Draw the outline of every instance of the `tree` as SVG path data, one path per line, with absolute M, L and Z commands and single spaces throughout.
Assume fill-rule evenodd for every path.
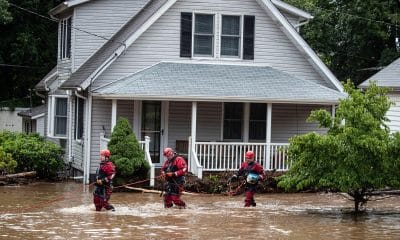
M 318 0 L 285 0 L 285 1 L 309 12 L 315 17 L 301 29 L 301 36 L 306 40 L 338 78 L 341 82 L 349 78 L 353 80 L 356 85 L 365 80 L 375 72 L 368 69 L 385 66 L 400 56 L 399 48 L 395 44 L 395 36 L 400 37 L 400 29 L 399 25 L 400 19 L 400 2 L 396 0 L 380 1 L 382 0 L 338 0 L 334 1 Z
M 138 142 L 127 119 L 125 118 L 119 118 L 115 127 L 114 127 L 108 147 L 111 153 L 111 160 L 115 163 L 117 170 L 117 176 L 124 178 L 142 177 L 147 175 L 149 168 L 149 164 L 145 160 L 144 152 Z
M 400 139 L 398 134 L 391 136 L 385 123 L 389 120 L 384 116 L 391 105 L 391 103 L 386 95 L 387 90 L 378 87 L 373 82 L 364 93 L 354 87 L 349 80 L 344 86 L 349 96 L 345 99 L 341 100 L 334 117 L 326 110 L 316 110 L 311 113 L 308 120 L 320 122 L 320 126 L 328 129 L 327 135 L 320 135 L 316 133 L 310 133 L 293 137 L 290 141 L 289 152 L 289 158 L 294 162 L 288 173 L 281 177 L 278 186 L 283 187 L 287 190 L 295 188 L 299 190 L 306 188 L 333 189 L 347 193 L 354 202 L 355 212 L 359 212 L 361 206 L 367 202 L 375 190 L 387 187 L 400 187 Z
M 39 0 L 18 0 L 12 1 L 12 4 L 5 0 L 0 0 L 0 30 L 1 34 L 0 43 L 0 85 L 2 86 L 0 90 L 0 101 L 4 101 L 14 99 L 22 99 L 28 96 L 29 89 L 34 87 L 56 64 L 57 57 L 57 21 L 53 21 L 48 17 L 48 11 L 62 1 L 58 0 L 49 1 Z M 29 106 L 29 101 L 25 101 L 25 105 Z

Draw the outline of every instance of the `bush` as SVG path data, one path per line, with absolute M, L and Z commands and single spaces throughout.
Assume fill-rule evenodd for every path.
M 149 166 L 145 159 L 144 151 L 142 149 L 136 137 L 133 133 L 131 126 L 126 118 L 119 118 L 111 136 L 110 142 L 108 143 L 108 147 L 111 153 L 111 160 L 115 163 L 117 170 L 117 176 L 128 179 L 130 178 L 137 177 L 141 178 L 146 177 L 149 169 Z
M 2 148 L 0 146 L 0 174 L 5 173 L 14 173 L 15 169 L 17 166 L 17 162 L 13 159 L 11 154 L 4 152 Z
M 16 168 L 16 172 L 29 171 L 36 171 L 39 178 L 52 178 L 57 176 L 57 172 L 64 166 L 63 157 L 64 152 L 61 147 L 52 142 L 46 141 L 43 138 L 36 134 L 26 134 L 20 133 L 2 132 L 0 135 L 0 144 L 5 152 L 11 154 L 13 159 L 17 161 L 18 164 Z

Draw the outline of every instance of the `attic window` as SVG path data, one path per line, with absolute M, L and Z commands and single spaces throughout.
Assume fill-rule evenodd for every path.
M 71 56 L 71 29 L 72 17 L 68 17 L 68 18 L 63 19 L 60 21 L 60 25 L 59 50 L 59 57 L 62 59 L 69 59 Z

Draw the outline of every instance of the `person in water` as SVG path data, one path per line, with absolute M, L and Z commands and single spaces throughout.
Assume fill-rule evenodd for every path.
M 247 151 L 245 155 L 245 161 L 241 165 L 241 166 L 237 173 L 230 178 L 228 182 L 229 183 L 233 181 L 238 179 L 239 176 L 244 176 L 246 179 L 245 188 L 246 196 L 244 202 L 245 203 L 244 207 L 256 206 L 256 203 L 254 199 L 254 195 L 256 191 L 256 187 L 259 181 L 265 179 L 265 173 L 262 167 L 259 163 L 255 161 L 255 156 L 253 151 Z
M 174 152 L 172 148 L 167 147 L 163 150 L 163 154 L 166 158 L 161 169 L 161 173 L 160 178 L 161 180 L 165 180 L 164 189 L 165 192 L 164 197 L 164 208 L 170 208 L 174 204 L 180 208 L 185 208 L 186 206 L 185 202 L 180 199 L 182 192 L 184 188 L 185 178 L 187 171 L 187 165 L 185 159 Z
M 94 204 L 97 211 L 101 211 L 102 208 L 109 210 L 115 211 L 115 207 L 108 203 L 112 194 L 112 180 L 116 173 L 114 164 L 109 160 L 111 154 L 108 148 L 100 151 L 100 165 L 97 170 L 95 186 L 94 197 Z

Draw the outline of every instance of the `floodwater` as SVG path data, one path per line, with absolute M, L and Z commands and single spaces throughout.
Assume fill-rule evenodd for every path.
M 187 209 L 164 209 L 160 195 L 152 193 L 114 193 L 110 201 L 116 208 L 115 212 L 95 212 L 92 202 L 92 188 L 78 183 L 37 183 L 29 185 L 0 187 L 0 239 L 301 239 L 400 239 L 400 196 L 369 202 L 367 213 L 356 217 L 348 213 L 354 207 L 352 202 L 337 194 L 304 193 L 300 194 L 256 194 L 257 208 L 243 208 L 243 195 L 231 197 L 220 195 L 185 195 L 181 198 L 187 202 Z

